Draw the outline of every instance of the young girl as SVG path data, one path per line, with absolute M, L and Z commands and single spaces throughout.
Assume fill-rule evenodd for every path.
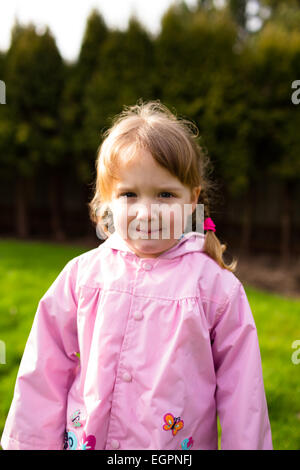
M 218 448 L 217 415 L 222 429 L 221 449 L 272 449 L 272 443 L 256 327 L 243 286 L 233 273 L 236 263 L 226 264 L 221 256 L 226 248 L 215 235 L 215 225 L 209 215 L 209 191 L 213 186 L 207 175 L 208 159 L 199 145 L 192 123 L 178 118 L 156 100 L 126 108 L 117 118 L 106 134 L 98 155 L 95 194 L 89 205 L 92 218 L 108 238 L 97 247 L 69 261 L 40 301 L 20 366 L 13 399 L 1 441 L 3 449 L 69 449 L 84 450 L 103 449 L 202 450 Z M 196 216 L 198 205 L 204 206 L 204 231 L 185 230 L 188 218 Z

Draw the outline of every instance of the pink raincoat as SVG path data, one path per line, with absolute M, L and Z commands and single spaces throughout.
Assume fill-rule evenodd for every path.
M 218 448 L 217 413 L 222 427 L 221 449 L 272 449 L 272 440 L 262 373 L 261 360 L 256 327 L 243 286 L 234 274 L 222 268 L 202 250 L 205 235 L 197 232 L 187 232 L 177 244 L 156 258 L 139 258 L 115 231 L 106 241 L 95 248 L 69 261 L 40 301 L 20 366 L 12 402 L 1 441 L 2 449 L 101 449 L 202 450 Z

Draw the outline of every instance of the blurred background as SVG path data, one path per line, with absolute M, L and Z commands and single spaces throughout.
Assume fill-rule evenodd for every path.
M 300 337 L 300 0 L 252 0 L 139 1 L 83 2 L 40 2 L 25 0 L 12 2 L 1 8 L 0 61 L 0 268 L 0 339 L 3 351 L 0 360 L 0 434 L 11 402 L 15 377 L 38 302 L 68 260 L 101 243 L 89 218 L 87 203 L 92 199 L 95 176 L 95 160 L 103 131 L 110 127 L 113 117 L 127 105 L 135 104 L 139 98 L 146 100 L 158 99 L 180 116 L 192 120 L 200 129 L 200 142 L 207 151 L 213 164 L 213 178 L 221 189 L 212 202 L 211 211 L 219 239 L 227 245 L 226 256 L 239 258 L 237 275 L 245 285 L 259 334 L 265 382 L 275 449 L 300 449 L 300 365 L 291 359 L 294 350 L 291 344 Z M 37 14 L 42 7 L 47 19 L 41 20 Z

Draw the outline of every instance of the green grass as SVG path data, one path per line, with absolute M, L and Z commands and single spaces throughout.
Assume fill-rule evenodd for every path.
M 286 450 L 291 449 L 300 449 L 300 364 L 293 364 L 292 355 L 296 350 L 292 348 L 292 343 L 296 340 L 300 340 L 300 301 L 291 299 L 276 295 L 263 292 L 249 286 L 245 288 L 253 314 L 258 332 L 262 361 L 263 373 L 273 440 L 274 449 Z
M 6 364 L 0 364 L 0 437 L 2 432 L 13 394 L 14 384 L 25 345 L 39 300 L 50 286 L 64 266 L 69 260 L 89 249 L 69 246 L 70 247 L 53 244 L 30 242 L 0 241 L 0 341 L 4 341 L 6 348 Z M 280 296 L 260 291 L 249 286 L 244 285 L 257 327 L 261 353 L 265 387 L 272 431 L 274 449 L 300 449 L 300 365 L 293 364 L 291 357 L 295 350 L 291 348 L 293 341 L 300 340 L 300 301 L 284 298 Z
M 0 364 L 0 436 L 2 432 L 13 394 L 14 384 L 25 345 L 39 301 L 68 261 L 89 249 L 71 247 L 53 244 L 34 242 L 0 241 L 0 340 L 5 343 L 5 364 Z

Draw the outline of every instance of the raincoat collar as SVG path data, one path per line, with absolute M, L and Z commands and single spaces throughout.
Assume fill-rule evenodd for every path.
M 181 238 L 176 245 L 167 250 L 156 258 L 152 259 L 172 259 L 183 255 L 188 252 L 203 251 L 203 247 L 205 238 L 205 235 L 199 232 L 192 231 L 183 234 Z M 123 238 L 119 235 L 117 231 L 114 231 L 105 242 L 100 245 L 100 246 L 104 245 L 111 248 L 131 254 L 139 258 L 129 246 Z

